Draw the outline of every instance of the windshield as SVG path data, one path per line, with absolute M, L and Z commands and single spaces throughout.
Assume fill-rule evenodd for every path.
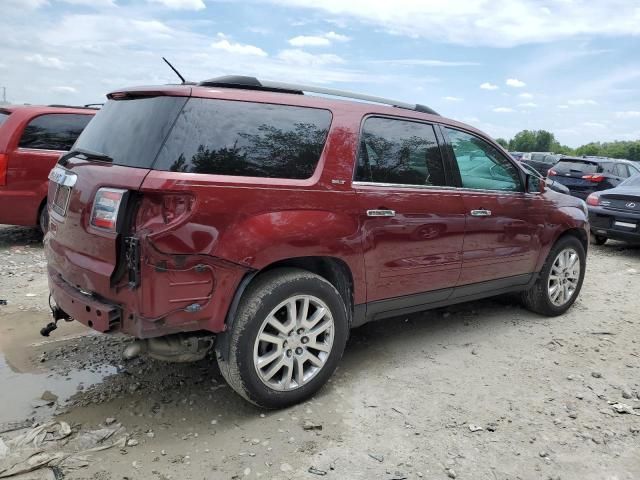
M 103 154 L 112 158 L 114 164 L 119 165 L 142 168 L 151 168 L 156 157 L 179 112 L 187 101 L 187 97 L 177 97 L 160 96 L 123 100 L 111 100 L 107 102 L 85 129 L 73 147 Z

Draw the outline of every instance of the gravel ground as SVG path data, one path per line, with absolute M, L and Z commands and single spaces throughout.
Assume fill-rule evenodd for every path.
M 38 336 L 38 330 L 49 321 L 44 260 L 39 235 L 30 229 L 0 226 L 0 298 L 8 302 L 0 308 L 0 391 L 3 407 L 0 422 L 43 421 L 52 415 L 81 429 L 96 429 L 109 417 L 118 420 L 135 441 L 125 449 L 110 449 L 93 454 L 89 467 L 66 473 L 69 479 L 227 479 L 231 478 L 438 479 L 638 479 L 640 468 L 640 248 L 617 243 L 591 248 L 587 275 L 579 301 L 566 316 L 550 320 L 525 311 L 509 296 L 372 323 L 353 332 L 342 363 L 331 382 L 310 402 L 278 412 L 263 412 L 245 403 L 225 385 L 212 358 L 193 364 L 168 364 L 138 359 L 124 363 L 121 356 L 127 337 L 95 335 L 77 323 L 60 324 L 49 340 Z M 40 398 L 47 389 L 59 400 L 47 407 Z

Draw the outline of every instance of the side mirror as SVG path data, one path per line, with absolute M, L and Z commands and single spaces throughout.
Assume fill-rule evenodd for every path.
M 543 179 L 538 176 L 530 174 L 526 175 L 527 192 L 534 193 L 543 193 L 546 189 L 546 183 Z

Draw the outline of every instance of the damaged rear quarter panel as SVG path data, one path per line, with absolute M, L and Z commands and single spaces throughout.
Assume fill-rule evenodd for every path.
M 293 257 L 322 256 L 339 258 L 347 263 L 355 280 L 354 301 L 364 301 L 365 292 L 357 287 L 364 284 L 364 277 L 358 219 L 352 192 L 348 189 L 332 190 L 320 187 L 315 180 L 241 179 L 232 185 L 228 176 L 219 184 L 215 175 L 153 171 L 147 176 L 141 190 L 143 195 L 147 192 L 187 192 L 195 197 L 195 204 L 188 219 L 169 229 L 147 235 L 143 240 L 141 300 L 148 322 L 161 322 L 167 327 L 180 325 L 193 320 L 202 328 L 215 332 L 223 331 L 227 312 L 238 284 L 247 273 L 260 270 L 275 262 Z M 199 304 L 200 311 L 189 313 L 184 311 L 185 306 Z M 155 319 L 164 312 L 175 312 L 162 319 Z

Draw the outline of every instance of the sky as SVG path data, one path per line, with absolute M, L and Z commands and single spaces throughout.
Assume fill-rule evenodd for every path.
M 126 86 L 175 83 L 177 79 L 160 58 L 165 55 L 187 79 L 197 81 L 228 74 L 248 75 L 263 79 L 319 85 L 429 105 L 442 115 L 469 123 L 496 137 L 510 138 L 522 129 L 545 129 L 553 132 L 561 143 L 574 147 L 591 141 L 640 140 L 640 0 L 246 0 L 0 0 L 0 86 L 7 87 L 7 99 L 14 103 L 54 103 L 79 104 L 104 102 L 106 93 Z

